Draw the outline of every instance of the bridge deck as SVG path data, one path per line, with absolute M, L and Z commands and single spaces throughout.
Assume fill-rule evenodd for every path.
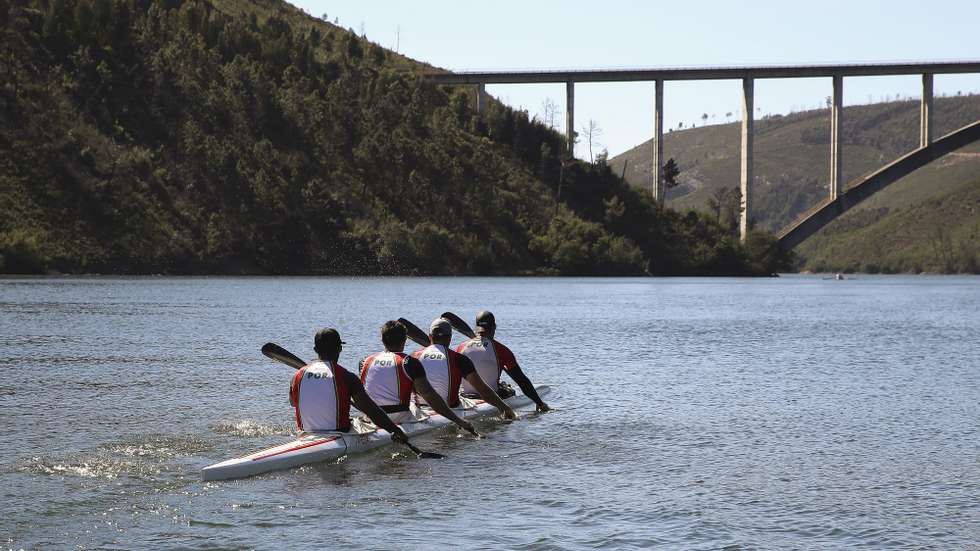
M 439 84 L 455 85 L 470 84 L 564 83 L 569 82 L 606 82 L 740 79 L 801 78 L 843 76 L 847 77 L 928 74 L 980 73 L 980 61 L 974 60 L 956 61 L 807 65 L 782 65 L 760 66 L 651 68 L 624 68 L 560 70 L 470 71 L 424 74 L 426 79 Z

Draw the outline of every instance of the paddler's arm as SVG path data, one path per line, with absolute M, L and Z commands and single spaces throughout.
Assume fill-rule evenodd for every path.
M 496 407 L 503 414 L 506 419 L 516 419 L 517 417 L 514 411 L 502 400 L 498 394 L 485 383 L 476 371 L 472 361 L 464 355 L 460 355 L 457 360 L 461 374 L 485 401 Z
M 550 408 L 546 403 L 542 401 L 532 383 L 522 371 L 520 367 L 515 364 L 506 369 L 506 372 L 516 384 L 520 387 L 524 394 L 535 402 L 537 411 L 542 412 L 550 411 Z
M 428 381 L 426 376 L 424 367 L 416 358 L 407 357 L 404 366 L 405 371 L 411 379 L 416 393 L 423 397 L 427 404 L 438 413 L 472 434 L 479 437 L 479 435 L 473 427 L 471 423 L 461 418 L 450 408 L 439 394 L 435 390 Z
M 416 392 L 425 399 L 426 403 L 435 411 L 475 436 L 480 436 L 474 428 L 471 423 L 461 418 L 450 408 L 439 394 L 434 389 L 428 381 L 426 377 L 421 377 L 413 380 L 413 385 Z
M 356 408 L 366 415 L 374 424 L 390 433 L 392 440 L 403 442 L 408 442 L 408 437 L 367 394 L 362 384 L 358 378 L 352 374 L 348 373 L 347 384 L 351 399 Z

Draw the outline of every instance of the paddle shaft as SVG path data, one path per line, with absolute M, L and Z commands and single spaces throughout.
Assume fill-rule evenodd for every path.
M 441 315 L 441 317 L 449 321 L 456 330 L 469 338 L 475 338 L 475 333 L 467 323 L 463 319 L 451 312 L 446 312 Z

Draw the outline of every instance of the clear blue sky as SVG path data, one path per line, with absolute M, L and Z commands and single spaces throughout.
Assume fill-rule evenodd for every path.
M 312 15 L 328 17 L 378 43 L 410 57 L 452 70 L 701 66 L 904 61 L 980 60 L 980 0 L 826 0 L 818 2 L 728 0 L 634 1 L 608 0 L 603 2 L 512 0 L 478 2 L 462 0 L 317 2 L 310 0 L 292 1 Z M 592 118 L 602 130 L 600 141 L 613 156 L 652 137 L 653 83 L 576 84 L 575 118 L 578 130 Z M 702 125 L 701 114 L 708 113 L 710 122 L 723 123 L 727 112 L 737 113 L 740 102 L 740 84 L 737 80 L 665 83 L 665 127 Z M 816 108 L 830 92 L 831 79 L 757 80 L 755 101 L 760 115 Z M 845 78 L 845 104 L 855 104 L 920 94 L 921 81 L 918 76 Z M 526 109 L 531 115 L 540 114 L 546 97 L 564 109 L 564 84 L 554 85 L 490 85 L 487 92 L 515 107 Z M 936 94 L 980 91 L 980 75 L 935 76 Z M 576 154 L 588 158 L 588 151 L 580 144 Z

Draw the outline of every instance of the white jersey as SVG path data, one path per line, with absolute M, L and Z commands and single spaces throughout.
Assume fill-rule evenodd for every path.
M 311 363 L 298 371 L 294 377 L 291 389 L 291 398 L 295 406 L 298 429 L 306 431 L 324 431 L 343 430 L 349 423 L 349 399 L 345 382 L 336 380 L 334 366 L 319 360 Z M 337 372 L 342 376 L 345 372 L 338 366 Z
M 502 351 L 510 352 L 491 339 L 478 336 L 463 343 L 456 348 L 458 352 L 468 357 L 473 363 L 476 371 L 484 382 L 493 390 L 497 389 L 502 368 L 500 355 Z M 467 393 L 475 393 L 476 389 L 467 381 L 462 380 L 462 390 Z M 511 353 L 508 357 L 513 357 Z
M 361 364 L 361 380 L 369 397 L 380 406 L 390 406 L 403 405 L 407 407 L 410 401 L 413 384 L 404 367 L 404 362 L 407 356 L 403 353 L 386 352 L 369 355 Z
M 425 370 L 427 379 L 437 394 L 450 404 L 458 400 L 459 384 L 458 375 L 454 377 L 449 362 L 448 349 L 443 345 L 434 344 L 412 354 L 419 360 Z M 416 395 L 416 401 L 421 404 L 427 404 L 422 396 Z M 451 387 L 456 391 L 455 401 L 451 395 Z

